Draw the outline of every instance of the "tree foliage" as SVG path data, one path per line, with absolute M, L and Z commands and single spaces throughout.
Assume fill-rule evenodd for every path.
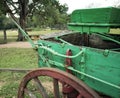
M 6 14 L 6 10 L 4 2 L 4 0 L 0 0 L 0 17 L 2 14 Z
M 13 23 L 11 19 L 7 17 L 3 14 L 1 14 L 0 17 L 0 30 L 4 30 L 17 28 L 16 27 L 14 23 Z
M 66 19 L 67 15 L 66 12 L 68 9 L 69 8 L 65 5 L 61 5 L 58 0 L 31 0 L 31 3 L 30 1 L 29 3 L 30 0 L 0 0 L 0 13 L 5 13 L 3 14 L 9 13 L 13 19 L 18 20 L 19 17 L 19 19 L 18 23 L 20 24 L 23 29 L 25 29 L 27 22 L 29 22 L 29 23 L 34 25 L 35 26 L 43 27 L 50 26 L 50 27 L 54 25 L 55 24 L 60 24 L 65 23 L 67 18 Z M 18 40 L 23 40 L 23 38 L 21 34 L 22 33 L 19 33 L 18 38 Z M 28 20 L 30 21 L 26 21 L 27 20 Z
M 62 5 L 56 0 L 33 0 L 34 3 L 31 3 L 29 6 L 29 13 L 30 11 L 29 17 L 31 17 L 31 20 L 34 24 L 34 26 L 39 25 L 40 27 L 44 27 L 48 26 L 50 27 L 56 24 L 66 23 L 67 19 L 66 20 L 67 15 L 66 13 L 68 9 L 67 5 Z
M 102 2 L 98 0 L 98 1 L 90 3 L 87 7 L 88 8 L 92 8 L 101 7 L 105 7 L 109 6 L 116 7 L 120 8 L 120 0 L 110 0 L 112 1 L 108 0 L 103 0 Z

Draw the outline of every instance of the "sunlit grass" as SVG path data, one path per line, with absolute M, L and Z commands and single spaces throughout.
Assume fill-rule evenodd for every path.
M 9 42 L 16 42 L 17 40 L 18 34 L 18 30 L 8 30 L 6 31 L 7 35 L 7 39 L 5 42 L 4 38 L 4 34 L 3 31 L 0 31 L 0 44 L 3 44 Z M 59 32 L 62 30 L 53 30 L 49 29 L 46 29 L 42 30 L 34 30 L 26 32 L 31 36 L 34 35 L 38 35 L 39 36 L 44 34 L 51 33 Z
M 119 34 L 120 36 L 120 29 L 110 29 L 110 34 Z
M 35 30 L 33 31 L 34 30 L 31 31 L 26 32 L 30 35 L 37 35 L 49 33 L 60 32 L 62 30 L 53 30 L 49 29 L 46 29 L 42 30 Z M 7 33 L 8 38 L 9 36 L 13 37 L 11 36 L 16 37 L 18 36 L 18 30 L 8 30 L 6 31 Z M 4 36 L 3 31 L 0 31 L 0 36 L 3 37 Z
M 50 33 L 60 32 L 62 30 L 56 30 L 44 29 L 46 30 L 36 31 L 28 31 L 28 34 L 31 35 L 37 35 Z

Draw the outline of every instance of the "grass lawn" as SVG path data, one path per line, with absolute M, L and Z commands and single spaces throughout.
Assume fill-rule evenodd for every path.
M 0 48 L 0 68 L 14 68 L 29 69 L 34 69 L 38 67 L 37 60 L 38 60 L 36 51 L 35 51 L 32 49 L 26 48 L 28 49 L 24 48 L 26 49 L 18 48 Z M 17 98 L 16 95 L 17 97 L 18 86 L 21 80 L 26 73 L 21 73 L 5 72 L 0 72 L 0 98 Z
M 37 35 L 49 33 L 60 32 L 62 30 L 54 30 L 46 29 L 44 30 L 33 30 L 26 32 L 30 35 Z M 7 30 L 7 36 L 9 37 L 10 36 L 14 36 L 15 37 L 16 35 L 16 38 L 18 34 L 18 30 Z M 3 36 L 3 31 L 0 31 L 0 36 Z
M 27 33 L 30 35 L 38 35 L 50 33 L 59 32 L 62 30 L 54 30 L 46 29 L 44 30 L 38 30 L 28 31 Z M 18 32 L 17 30 L 8 30 L 6 31 L 7 35 L 7 42 L 11 42 L 13 42 L 17 40 Z M 2 36 L 4 36 L 3 31 L 0 31 L 0 44 L 5 43 L 6 43 L 6 41 L 4 41 L 4 37 Z
M 29 69 L 33 69 L 38 68 L 38 61 L 37 52 L 32 49 L 27 48 L 21 49 L 23 48 L 0 48 L 0 68 L 12 68 Z M 26 73 L 7 72 L 0 72 L 0 98 L 17 98 L 17 93 L 20 82 L 23 77 Z M 15 42 L 17 38 L 18 32 L 17 34 L 17 30 L 7 30 L 7 42 L 11 42 Z M 49 30 L 31 31 L 29 31 L 28 34 L 31 35 L 37 35 L 49 33 L 56 32 L 60 32 L 60 30 L 51 30 L 47 29 Z M 0 31 L 0 44 L 2 44 L 6 43 L 6 41 L 3 40 L 3 31 Z

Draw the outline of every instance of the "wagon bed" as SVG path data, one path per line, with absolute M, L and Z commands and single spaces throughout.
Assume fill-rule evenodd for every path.
M 41 94 L 43 98 L 47 98 L 49 97 L 43 86 L 41 84 L 41 80 L 38 78 L 42 76 L 47 76 L 52 77 L 53 81 L 54 89 L 54 97 L 56 98 L 60 98 L 59 88 L 59 83 L 61 83 L 62 87 L 62 93 L 64 97 L 65 98 L 100 98 L 100 94 L 102 94 L 106 96 L 109 96 L 109 98 L 120 98 L 120 62 L 120 38 L 119 34 L 116 36 L 109 34 L 110 29 L 113 28 L 119 28 L 120 26 L 120 9 L 111 7 L 109 8 L 103 8 L 89 9 L 77 10 L 72 13 L 72 16 L 71 23 L 68 24 L 68 29 L 73 30 L 72 32 L 73 34 L 77 33 L 81 35 L 82 35 L 83 40 L 82 41 L 82 46 L 80 46 L 74 45 L 64 40 L 59 36 L 55 37 L 56 42 L 43 40 L 37 40 L 39 41 L 35 44 L 16 22 L 15 23 L 21 31 L 31 44 L 34 49 L 38 52 L 38 65 L 40 68 L 29 73 L 24 77 L 20 85 L 18 93 L 18 98 L 23 98 L 27 93 L 30 97 L 31 96 L 35 97 L 34 92 L 31 92 L 27 87 L 28 84 L 33 80 L 38 86 L 39 93 Z M 107 48 L 101 49 L 97 48 L 89 47 L 89 35 L 94 34 L 101 37 L 100 38 L 104 40 L 109 43 L 109 42 L 113 42 L 119 47 L 111 48 Z M 73 40 L 72 38 L 71 36 L 71 40 Z

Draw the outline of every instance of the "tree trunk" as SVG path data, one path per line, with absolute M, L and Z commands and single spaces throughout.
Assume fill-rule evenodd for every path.
M 25 30 L 26 23 L 25 25 L 26 19 L 26 11 L 27 5 L 26 7 L 27 3 L 25 1 L 27 0 L 20 0 L 20 14 L 19 23 L 23 30 Z M 23 41 L 25 39 L 23 35 L 20 31 L 19 29 L 18 33 L 19 31 L 18 36 L 17 42 L 18 41 Z
M 3 30 L 4 34 L 4 40 L 6 43 L 7 39 L 6 29 Z
M 19 20 L 20 25 L 24 31 L 25 29 L 25 20 L 23 16 L 21 15 L 22 16 Z M 20 30 L 18 30 L 18 37 L 17 41 L 23 41 L 24 39 L 24 37 Z
M 12 11 L 9 7 L 6 1 L 6 0 L 4 2 L 8 13 L 10 13 L 10 16 L 22 27 L 25 31 L 25 24 L 27 13 L 27 5 L 29 0 L 18 0 L 19 7 L 20 13 L 19 12 L 20 19 L 19 17 L 19 21 L 18 23 L 17 19 L 12 12 Z M 23 34 L 22 36 L 22 32 L 21 34 L 19 29 L 18 33 L 19 31 L 18 36 L 17 42 L 18 41 L 23 41 L 24 39 Z

